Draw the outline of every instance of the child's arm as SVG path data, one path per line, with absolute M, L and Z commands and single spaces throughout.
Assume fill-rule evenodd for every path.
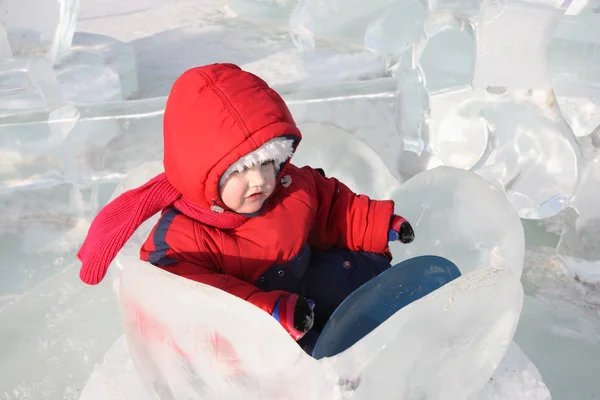
M 306 314 L 305 300 L 294 294 L 280 290 L 274 291 L 262 291 L 253 285 L 249 283 L 229 275 L 215 273 L 209 268 L 203 267 L 195 263 L 181 261 L 171 265 L 159 267 L 182 277 L 220 289 L 253 304 L 273 316 L 295 340 L 299 340 L 312 326 L 312 315 L 302 318 L 302 314 Z M 305 322 L 307 317 L 310 319 L 310 327 Z
M 318 249 L 325 249 L 336 246 L 358 251 L 368 251 L 378 253 L 384 253 L 388 247 L 388 235 L 395 204 L 392 200 L 380 201 L 372 200 L 364 195 L 357 195 L 337 179 L 324 177 L 317 171 L 309 167 L 303 167 L 310 171 L 314 180 L 319 203 L 319 207 L 315 221 L 310 233 L 309 240 L 310 245 Z

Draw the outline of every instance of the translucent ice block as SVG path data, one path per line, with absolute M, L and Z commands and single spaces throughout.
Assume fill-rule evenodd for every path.
M 364 42 L 367 49 L 387 54 L 399 54 L 418 42 L 423 34 L 424 24 L 428 16 L 428 11 L 425 4 L 418 0 L 393 0 L 387 6 L 381 16 L 368 25 L 365 34 Z
M 576 135 L 580 137 L 587 135 L 600 124 L 600 15 L 594 10 L 594 6 L 591 2 L 576 15 L 566 15 L 561 19 L 552 35 L 547 48 L 548 72 L 562 113 Z
M 120 90 L 124 99 L 133 99 L 139 94 L 139 90 L 135 53 L 131 45 L 103 35 L 83 32 L 75 32 L 70 53 L 56 66 L 57 74 L 62 82 L 80 83 L 86 79 L 78 79 L 77 74 L 83 71 L 99 84 L 97 88 L 90 88 L 87 92 L 77 91 L 72 95 L 80 93 L 83 98 L 91 98 L 98 89 L 102 92 L 97 97 L 97 101 L 103 101 L 108 97 L 116 97 L 116 84 L 114 75 L 110 74 L 107 70 L 112 70 L 117 76 L 120 83 Z M 73 95 L 73 101 L 78 102 L 77 97 Z
M 563 13 L 559 8 L 539 2 L 524 2 L 520 1 L 498 2 L 488 0 L 483 3 L 482 11 L 479 16 L 477 37 L 478 41 L 478 49 L 473 84 L 475 88 L 486 88 L 490 86 L 503 86 L 508 88 L 525 89 L 529 88 L 542 89 L 550 87 L 547 70 L 545 52 L 551 34 Z
M 551 400 L 551 395 L 536 367 L 528 358 L 517 344 L 513 342 L 508 349 L 504 357 L 496 369 L 493 376 L 488 382 L 482 392 L 469 400 L 498 400 L 502 399 L 521 400 Z
M 64 66 L 57 73 L 57 77 L 66 102 L 81 104 L 92 103 L 102 103 L 123 100 L 119 77 L 113 70 L 106 66 L 102 65 L 95 65 L 69 64 Z
M 80 0 L 5 0 L 0 5 L 0 20 L 6 29 L 9 41 L 14 55 L 27 56 L 36 54 L 47 56 L 53 64 L 61 56 L 69 51 L 76 25 L 78 8 Z
M 4 26 L 3 27 L 0 23 L 0 62 L 2 62 L 11 58 L 12 56 L 12 50 L 9 43 Z
M 303 140 L 292 160 L 295 165 L 300 166 L 309 165 L 315 168 L 322 168 L 327 176 L 334 176 L 346 184 L 350 189 L 377 199 L 388 197 L 392 190 L 398 187 L 398 182 L 391 174 L 377 153 L 367 144 L 350 133 L 333 125 L 321 123 L 307 123 L 297 125 L 303 134 Z
M 321 0 L 300 0 L 290 18 L 290 30 L 295 44 L 301 50 L 314 50 L 319 40 L 330 40 L 336 42 L 343 42 L 362 46 L 364 39 L 364 35 L 368 25 L 382 15 L 388 4 L 388 0 L 375 0 L 366 2 L 361 0 L 343 0 L 332 2 Z
M 525 247 L 523 227 L 517 214 L 502 192 L 474 173 L 450 167 L 438 167 L 419 174 L 402 184 L 391 196 L 396 205 L 395 211 L 409 220 L 415 229 L 415 241 L 410 244 L 391 243 L 390 247 L 395 263 L 419 255 L 436 255 L 444 257 L 455 263 L 463 273 L 477 269 L 489 267 L 508 268 L 520 277 L 522 271 Z
M 364 142 L 369 144 L 382 160 L 393 175 L 398 178 L 399 156 L 404 146 L 402 134 L 398 130 L 395 110 L 398 102 L 397 81 L 394 77 L 360 82 L 347 82 L 310 88 L 282 92 L 284 98 L 298 124 L 305 122 L 316 122 L 334 125 L 351 133 Z
M 289 16 L 297 2 L 296 0 L 227 0 L 228 11 L 237 17 L 245 18 L 253 20 L 264 21 L 281 24 L 287 23 Z
M 540 219 L 555 215 L 567 206 L 577 183 L 581 160 L 581 150 L 578 142 L 554 105 L 552 91 L 500 90 L 497 95 L 493 87 L 485 91 L 467 89 L 437 94 L 430 97 L 431 116 L 429 132 L 432 153 L 445 164 L 472 170 L 491 177 L 503 187 L 513 206 L 523 218 Z
M 425 76 L 425 86 L 430 94 L 447 91 L 470 86 L 473 77 L 476 60 L 477 46 L 474 28 L 469 20 L 451 15 L 444 14 L 431 17 L 425 26 L 426 38 L 419 45 L 421 52 L 418 58 L 418 62 Z
M 13 58 L 0 64 L 0 117 L 34 109 L 50 111 L 62 105 L 62 97 L 51 63 L 44 57 L 33 57 L 29 58 Z
M 399 311 L 349 349 L 331 359 L 331 363 L 342 376 L 359 383 L 352 394 L 352 399 L 362 400 L 373 399 L 435 399 L 444 400 L 468 398 L 482 391 L 509 347 L 520 316 L 523 298 L 523 292 L 518 277 L 509 270 L 486 268 L 469 272 Z
M 585 174 L 578 191 L 571 202 L 571 207 L 565 215 L 564 219 L 565 223 L 560 241 L 557 247 L 557 253 L 564 263 L 569 271 L 581 280 L 600 282 L 600 209 L 598 205 L 598 193 L 600 193 L 600 157 L 591 160 L 586 167 Z

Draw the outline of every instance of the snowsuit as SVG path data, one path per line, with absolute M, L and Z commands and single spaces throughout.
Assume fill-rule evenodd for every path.
M 302 294 L 316 303 L 314 328 L 317 333 L 340 302 L 360 285 L 391 266 L 387 240 L 394 207 L 393 201 L 376 201 L 354 193 L 336 179 L 326 177 L 318 170 L 308 167 L 298 168 L 287 161 L 279 166 L 278 187 L 255 215 L 240 215 L 229 210 L 219 197 L 219 179 L 233 162 L 276 137 L 292 138 L 296 147 L 301 140 L 301 135 L 285 103 L 264 81 L 232 64 L 216 64 L 191 69 L 178 78 L 169 94 L 164 117 L 164 173 L 139 188 L 127 192 L 105 207 L 94 221 L 87 238 L 78 255 L 83 262 L 80 276 L 85 283 L 96 284 L 103 278 L 110 262 L 135 229 L 146 219 L 162 210 L 162 216 L 141 248 L 141 259 L 172 273 L 219 288 L 245 300 L 272 314 L 277 304 Z

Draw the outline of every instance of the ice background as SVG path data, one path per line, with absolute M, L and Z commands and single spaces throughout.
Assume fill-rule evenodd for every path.
M 586 399 L 600 396 L 600 205 L 600 21 L 600 2 L 401 0 L 199 1 L 3 0 L 0 4 L 0 266 L 0 399 L 136 399 L 171 390 L 183 397 L 188 389 L 210 398 L 226 387 L 230 398 L 343 398 L 350 395 L 337 379 L 361 372 L 364 379 L 352 398 L 508 399 Z M 134 258 L 145 225 L 122 253 L 106 281 L 92 289 L 79 282 L 75 254 L 93 217 L 115 192 L 138 185 L 160 168 L 162 112 L 170 85 L 182 71 L 198 64 L 231 61 L 263 77 L 283 95 L 305 136 L 294 163 L 315 165 L 347 182 L 354 189 L 376 197 L 397 199 L 398 211 L 415 223 L 418 239 L 411 246 L 394 246 L 395 262 L 419 254 L 441 254 L 458 264 L 465 277 L 403 310 L 358 345 L 337 357 L 317 362 L 303 355 L 268 317 L 214 290 L 145 267 Z M 210 344 L 215 337 L 225 337 L 239 354 L 243 373 L 234 379 L 203 355 L 211 346 L 198 347 L 186 329 L 202 333 Z M 140 337 L 140 313 L 147 311 L 193 358 L 185 368 L 162 339 Z M 240 324 L 253 318 L 261 327 L 244 331 L 257 345 L 253 348 L 241 346 Z M 212 385 L 199 389 L 183 371 L 199 374 Z M 391 343 L 389 351 L 379 352 L 382 343 Z

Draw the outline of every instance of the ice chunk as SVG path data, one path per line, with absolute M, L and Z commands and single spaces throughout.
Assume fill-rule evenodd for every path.
M 551 395 L 535 365 L 530 361 L 517 344 L 514 341 L 509 347 L 504 357 L 498 366 L 482 392 L 472 398 L 471 400 L 502 400 L 506 399 L 517 400 L 551 400 Z
M 322 168 L 327 176 L 332 176 L 339 179 L 355 192 L 365 194 L 375 199 L 386 198 L 394 188 L 398 187 L 399 183 L 391 174 L 378 155 L 365 143 L 348 132 L 343 130 L 336 126 L 318 123 L 304 123 L 297 125 L 303 134 L 303 140 L 292 160 L 295 165 L 300 166 L 309 165 L 315 168 Z
M 360 382 L 351 397 L 356 400 L 421 398 L 442 399 L 469 398 L 483 389 L 509 347 L 520 316 L 523 298 L 523 292 L 518 276 L 506 269 L 485 268 L 469 272 L 399 311 L 349 349 L 329 359 L 342 378 L 346 378 Z
M 387 78 L 369 81 L 357 82 L 346 82 L 309 88 L 297 89 L 292 92 L 283 91 L 282 95 L 298 124 L 306 122 L 315 122 L 333 125 L 349 132 L 373 148 L 393 175 L 399 179 L 398 166 L 400 161 L 399 156 L 403 148 L 402 134 L 398 131 L 395 111 L 397 104 L 397 81 L 393 78 Z
M 114 75 L 106 70 L 110 69 L 117 75 L 120 83 L 120 90 L 124 99 L 134 99 L 139 93 L 139 88 L 135 53 L 131 45 L 103 35 L 81 32 L 77 32 L 74 36 L 70 53 L 56 66 L 57 75 L 63 84 L 77 85 L 80 79 L 77 71 L 83 70 L 92 77 L 96 74 L 95 79 L 100 87 L 104 88 L 96 101 L 102 102 L 107 96 L 116 97 L 116 81 Z M 82 94 L 84 101 L 92 96 L 96 88 L 86 92 L 76 91 L 72 95 Z
M 430 99 L 432 117 L 429 131 L 431 142 L 432 154 L 440 159 L 443 164 L 483 172 L 501 184 L 512 204 L 522 218 L 540 219 L 552 216 L 564 209 L 574 192 L 578 177 L 581 159 L 580 147 L 572 132 L 554 107 L 552 93 L 545 91 L 510 91 L 496 95 L 494 91 L 471 91 L 466 90 L 437 94 Z
M 227 11 L 231 14 L 238 17 L 250 19 L 252 20 L 267 21 L 271 23 L 287 23 L 290 15 L 295 5 L 297 4 L 297 0 L 227 0 Z
M 124 334 L 111 346 L 105 355 L 101 364 L 97 365 L 85 385 L 78 400 L 128 400 L 147 399 L 150 395 L 141 381 L 141 379 L 134 366 L 130 354 Z
M 474 88 L 484 89 L 490 86 L 501 86 L 517 89 L 548 89 L 550 85 L 547 70 L 545 51 L 552 32 L 564 12 L 554 6 L 538 2 L 524 2 L 520 1 L 500 2 L 486 0 L 479 16 L 477 37 L 478 41 L 478 49 L 473 84 Z
M 430 113 L 429 94 L 424 85 L 424 79 L 423 72 L 420 67 L 413 68 L 413 58 L 411 52 L 406 51 L 402 56 L 400 60 L 393 68 L 393 75 L 397 77 L 398 81 L 398 100 L 396 104 L 397 112 L 396 122 L 403 139 L 405 150 L 418 154 L 422 151 L 427 149 L 429 145 L 429 131 L 428 122 L 430 118 Z M 402 168 L 401 172 L 406 173 L 404 168 Z
M 0 5 L 0 22 L 5 26 L 10 44 L 14 55 L 45 55 L 54 63 L 59 56 L 68 52 L 76 25 L 78 11 L 80 0 L 5 0 Z
M 594 9 L 594 5 L 590 1 L 587 6 L 576 15 L 566 15 L 561 19 L 550 40 L 547 49 L 548 71 L 562 113 L 577 136 L 586 136 L 600 124 L 600 15 Z M 572 6 L 583 3 L 575 1 Z
M 100 103 L 123 100 L 119 77 L 112 69 L 101 65 L 87 65 L 67 64 L 57 72 L 57 77 L 63 93 L 65 101 L 73 103 Z
M 2 62 L 12 57 L 12 51 L 4 27 L 1 23 L 0 26 L 0 62 Z
M 476 58 L 477 46 L 474 29 L 471 23 L 468 19 L 446 14 L 432 16 L 425 25 L 426 39 L 420 45 L 422 52 L 417 60 L 424 74 L 425 80 L 424 85 L 430 94 L 461 88 L 470 87 L 473 77 Z M 448 54 L 453 55 L 448 58 Z
M 451 11 L 455 15 L 476 16 L 480 9 L 483 0 L 428 0 L 429 9 L 437 12 L 442 11 Z
M 394 263 L 419 255 L 438 255 L 448 259 L 457 265 L 463 274 L 476 269 L 492 267 L 509 269 L 520 277 L 522 271 L 525 247 L 523 227 L 517 214 L 502 192 L 479 176 L 470 172 L 449 167 L 439 167 L 419 174 L 402 184 L 391 196 L 395 203 L 395 211 L 409 220 L 415 229 L 416 240 L 408 245 L 392 243 L 391 250 L 394 256 Z
M 30 58 L 14 58 L 4 62 L 0 66 L 0 117 L 26 111 L 31 112 L 32 108 L 50 111 L 62 105 L 63 99 L 51 63 L 44 57 L 32 57 Z
M 423 34 L 424 24 L 428 16 L 428 11 L 425 4 L 418 0 L 393 0 L 387 5 L 385 10 L 381 16 L 367 27 L 365 34 L 364 42 L 367 49 L 387 54 L 399 54 L 406 50 L 418 42 Z
M 600 393 L 600 382 L 597 378 L 597 369 L 600 356 L 600 321 L 598 320 L 597 307 L 583 306 L 574 304 L 560 296 L 553 298 L 545 297 L 542 291 L 533 295 L 525 295 L 522 315 L 514 339 L 537 367 L 550 391 L 554 399 L 579 399 L 592 398 L 596 393 Z
M 598 193 L 600 193 L 600 155 L 590 161 L 586 168 L 585 174 L 577 192 L 573 198 L 569 209 L 565 216 L 565 225 L 557 249 L 557 253 L 571 273 L 576 275 L 579 280 L 600 282 L 600 207 L 598 207 Z
M 123 251 L 116 262 L 124 266 L 118 287 L 128 345 L 135 365 L 148 389 L 163 398 L 182 398 L 195 399 L 214 398 L 235 399 L 284 398 L 295 399 L 333 399 L 337 386 L 336 376 L 306 354 L 281 327 L 275 319 L 255 306 L 220 290 L 172 275 L 138 260 L 138 244 Z M 298 385 L 297 376 L 302 376 L 303 385 Z M 168 293 L 168 296 L 155 296 L 157 292 Z
M 364 41 L 364 36 L 368 25 L 382 15 L 388 4 L 389 0 L 374 0 L 366 2 L 361 0 L 342 0 L 331 2 L 320 0 L 300 0 L 290 17 L 290 30 L 295 46 L 304 51 L 316 49 L 318 40 L 330 40 L 336 42 L 343 42 L 356 45 L 362 45 Z
M 0 188 L 14 188 L 34 183 L 43 175 L 52 180 L 62 181 L 60 176 L 74 178 L 73 172 L 79 170 L 75 164 L 73 151 L 65 148 L 70 145 L 64 141 L 72 131 L 80 116 L 79 109 L 66 105 L 53 110 L 48 114 L 40 116 L 40 121 L 33 123 L 16 123 L 0 124 L 0 179 Z

